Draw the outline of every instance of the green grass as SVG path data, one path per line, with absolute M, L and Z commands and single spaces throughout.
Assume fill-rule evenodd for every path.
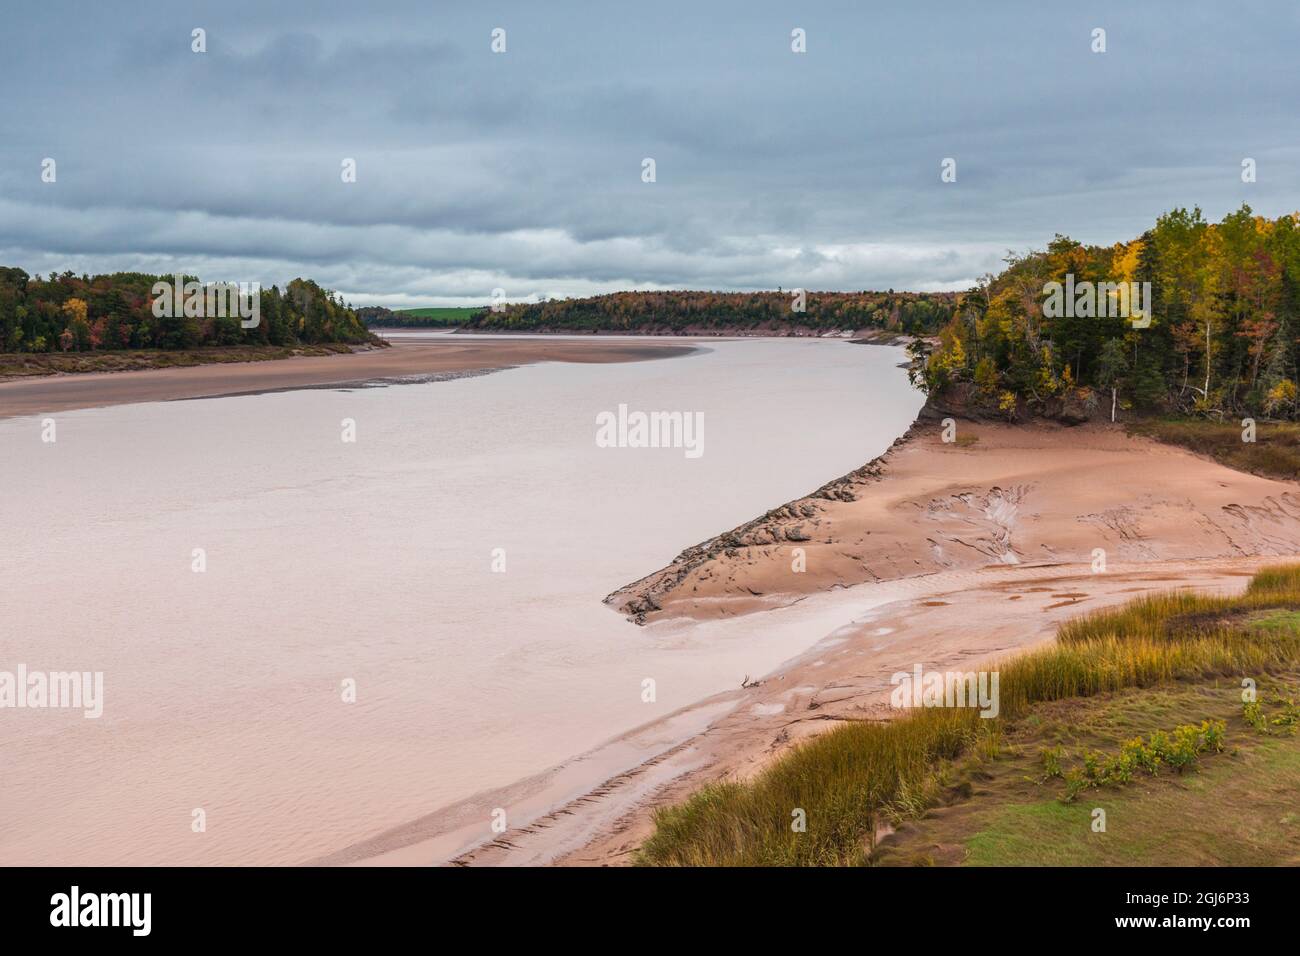
M 1228 467 L 1262 476 L 1287 479 L 1300 479 L 1300 423 L 1257 422 L 1254 443 L 1243 441 L 1243 429 L 1239 422 L 1221 423 L 1198 419 L 1153 419 L 1127 425 L 1129 432 L 1183 447 L 1211 458 Z
M 414 309 L 395 310 L 396 314 L 413 318 L 432 319 L 448 323 L 457 323 L 466 321 L 475 314 L 483 311 L 483 307 L 423 307 Z
M 1294 865 L 1300 861 L 1300 811 L 1294 797 L 1300 786 L 1300 737 L 1289 731 L 1261 733 L 1244 721 L 1238 683 L 1222 680 L 1141 690 L 1044 706 L 1012 732 L 997 760 L 969 760 L 954 773 L 977 781 L 971 792 L 948 799 L 922 817 L 905 823 L 878 848 L 874 861 L 886 865 L 955 864 L 984 866 L 1125 865 Z M 1154 736 L 1175 722 L 1200 720 L 1226 724 L 1224 750 L 1207 750 L 1180 772 L 1162 766 L 1155 775 L 1144 769 L 1123 781 L 1101 780 L 1065 802 L 1069 788 L 1061 777 L 1046 776 L 1041 757 L 1045 748 L 1062 752 L 1062 776 L 1080 767 L 1085 756 L 1099 750 L 1119 754 L 1134 733 Z M 1094 829 L 1094 812 L 1105 812 L 1105 831 Z M 1284 678 L 1294 687 L 1300 675 L 1293 671 Z M 1278 713 L 1277 704 L 1269 704 L 1268 714 Z
M 1162 780 L 1126 791 L 1097 793 L 1068 806 L 1055 800 L 1005 805 L 992 814 L 983 827 L 967 839 L 964 864 L 976 866 L 1049 865 L 1124 866 L 1247 866 L 1300 864 L 1300 816 L 1293 797 L 1300 788 L 1300 746 L 1293 740 L 1268 744 L 1249 753 L 1206 760 L 1197 772 L 1175 780 Z M 1092 813 L 1097 807 L 1106 811 L 1106 832 L 1092 830 Z
M 1035 720 L 1041 707 L 1138 689 L 1218 679 L 1239 688 L 1243 675 L 1257 680 L 1300 662 L 1300 631 L 1284 625 L 1300 607 L 1300 566 L 1262 570 L 1244 595 L 1234 598 L 1175 593 L 1144 597 L 1125 606 L 1081 618 L 1062 627 L 1054 646 L 1014 657 L 994 667 L 1000 672 L 1000 716 L 984 720 L 971 708 L 920 708 L 889 722 L 849 724 L 802 745 L 748 783 L 711 784 L 680 805 L 657 811 L 655 832 L 640 849 L 638 862 L 654 865 L 851 865 L 871 862 L 878 833 L 921 814 L 951 792 L 954 771 L 962 760 L 992 758 L 1006 745 L 1007 736 Z M 790 824 L 802 809 L 807 829 L 800 833 Z
M 1255 595 L 1268 594 L 1287 594 L 1300 590 L 1300 565 L 1283 565 L 1262 569 L 1253 576 L 1247 587 L 1247 594 Z

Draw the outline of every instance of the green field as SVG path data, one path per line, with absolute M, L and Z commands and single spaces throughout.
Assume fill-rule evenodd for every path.
M 410 318 L 435 320 L 451 324 L 461 323 L 468 320 L 472 315 L 482 311 L 482 307 L 424 307 L 411 309 L 394 310 L 396 314 Z

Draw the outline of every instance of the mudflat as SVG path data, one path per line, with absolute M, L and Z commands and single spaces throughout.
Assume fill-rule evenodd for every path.
M 1300 553 L 1300 492 L 1293 483 L 1234 471 L 1180 448 L 1125 433 L 1122 427 L 1095 425 L 1072 427 L 1033 422 L 1013 425 L 962 422 L 954 442 L 945 442 L 936 423 L 921 421 L 884 456 L 808 495 L 683 552 L 673 563 L 611 594 L 606 602 L 642 624 L 676 618 L 708 619 L 788 606 L 810 595 L 858 585 L 992 566 L 1095 564 L 1100 573 L 1109 565 Z
M 0 382 L 0 418 L 45 414 L 92 407 L 248 394 L 291 389 L 419 379 L 424 376 L 448 377 L 542 362 L 605 363 L 639 361 L 680 356 L 695 350 L 690 345 L 597 339 L 486 338 L 437 334 L 396 341 L 388 348 L 376 348 L 335 355 L 293 357 L 279 360 L 120 372 L 62 374 Z

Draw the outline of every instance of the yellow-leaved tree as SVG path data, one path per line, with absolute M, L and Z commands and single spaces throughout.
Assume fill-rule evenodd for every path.
M 88 318 L 88 310 L 87 303 L 83 300 L 75 297 L 69 299 L 63 304 L 62 309 L 66 322 L 66 331 L 71 333 L 73 342 L 79 351 L 90 346 L 91 330 Z

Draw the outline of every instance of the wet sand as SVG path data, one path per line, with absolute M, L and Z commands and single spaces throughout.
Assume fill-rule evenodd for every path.
M 1011 425 L 960 422 L 955 443 L 944 443 L 939 425 L 921 421 L 882 458 L 764 516 L 683 552 L 672 564 L 614 592 L 606 601 L 638 621 L 729 616 L 783 606 L 829 589 L 991 565 L 1091 563 L 1098 548 L 1110 564 L 1294 553 L 1300 550 L 1300 486 L 1234 471 L 1179 448 L 1124 434 L 1123 428 L 1097 425 L 1072 428 L 1042 423 Z M 806 571 L 793 570 L 800 549 Z
M 457 865 L 628 865 L 639 845 L 652 834 L 655 808 L 683 801 L 702 785 L 716 780 L 748 780 L 801 741 L 850 721 L 886 720 L 900 713 L 889 706 L 892 674 L 920 665 L 928 670 L 980 670 L 1019 651 L 1051 641 L 1060 622 L 1085 611 L 1119 604 L 1143 593 L 1186 588 L 1208 593 L 1240 592 L 1254 570 L 1270 559 L 1245 558 L 1210 562 L 1158 562 L 1147 566 L 1115 568 L 1103 576 L 1079 566 L 961 571 L 870 586 L 840 596 L 850 614 L 855 602 L 869 608 L 872 594 L 897 598 L 860 614 L 809 651 L 754 685 L 702 702 L 694 711 L 703 717 L 725 711 L 704 730 L 648 756 L 639 766 L 612 776 L 599 787 L 558 806 L 526 827 L 456 856 Z M 652 727 L 620 743 L 655 740 Z M 690 710 L 674 717 L 680 724 L 690 720 Z
M 604 363 L 640 361 L 679 356 L 693 351 L 693 346 L 609 340 L 469 337 L 432 334 L 394 340 L 392 347 L 328 356 L 307 356 L 267 361 L 105 373 L 64 374 L 0 382 L 0 418 L 45 414 L 92 407 L 249 394 L 325 386 L 359 386 L 371 383 L 431 380 L 542 362 Z

